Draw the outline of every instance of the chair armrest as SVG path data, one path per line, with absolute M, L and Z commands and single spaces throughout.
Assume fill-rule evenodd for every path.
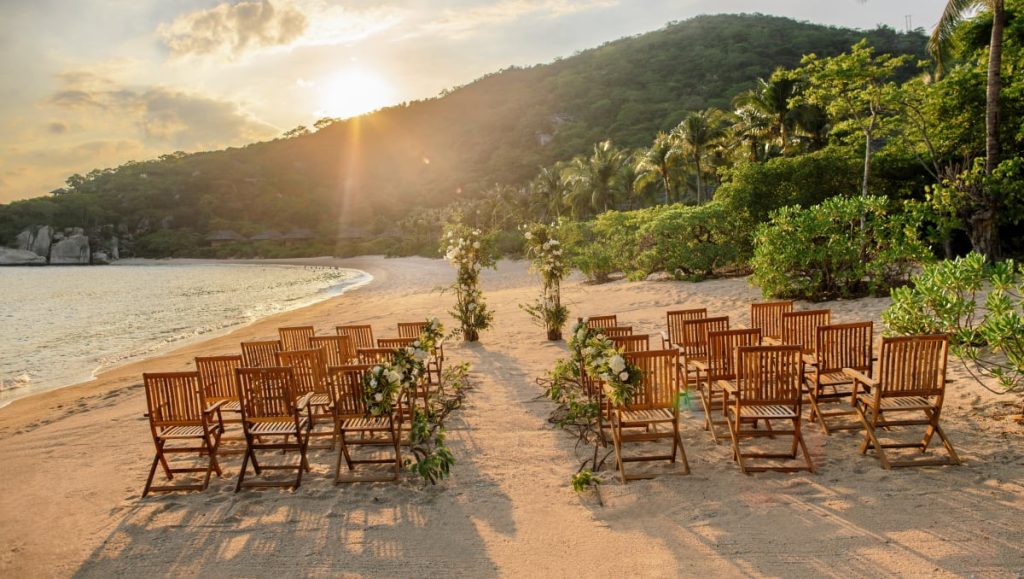
M 818 365 L 817 364 L 817 360 L 815 355 L 811 354 L 805 354 L 801 356 L 803 361 L 806 365 L 814 366 Z
M 296 405 L 297 409 L 300 410 L 304 409 L 308 406 L 310 401 L 314 394 L 312 393 L 307 393 L 301 397 L 297 400 Z
M 843 368 L 844 375 L 858 382 L 873 388 L 878 385 L 878 381 L 869 377 L 861 372 L 850 368 Z
M 222 406 L 226 404 L 227 400 L 219 400 L 203 410 L 204 414 L 210 414 L 214 412 L 219 411 Z
M 662 341 L 662 349 L 670 349 L 671 345 L 668 334 L 664 331 L 659 331 Z

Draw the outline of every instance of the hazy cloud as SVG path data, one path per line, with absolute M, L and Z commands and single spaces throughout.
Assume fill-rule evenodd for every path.
M 460 7 L 446 10 L 439 16 L 430 21 L 426 27 L 427 31 L 459 35 L 474 33 L 476 29 L 513 22 L 528 17 L 557 18 L 580 12 L 613 7 L 619 4 L 621 0 L 501 0 L 493 3 L 482 3 L 473 7 Z
M 276 6 L 269 0 L 239 2 L 235 4 L 223 3 L 209 9 L 183 15 L 174 20 L 171 24 L 159 26 L 158 33 L 174 56 L 221 54 L 234 57 L 252 50 L 291 44 L 307 30 L 308 22 L 306 15 L 296 7 L 282 2 Z
M 52 134 L 59 135 L 68 132 L 69 128 L 67 124 L 63 122 L 57 121 L 52 121 L 47 124 L 47 131 Z

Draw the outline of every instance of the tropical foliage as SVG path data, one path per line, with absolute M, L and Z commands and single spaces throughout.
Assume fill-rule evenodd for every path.
M 450 288 L 456 294 L 456 303 L 454 309 L 449 313 L 460 322 L 462 336 L 466 341 L 473 342 L 479 340 L 479 331 L 489 328 L 493 315 L 487 307 L 479 286 L 479 279 L 481 268 L 494 266 L 494 260 L 487 242 L 480 229 L 473 229 L 457 224 L 449 227 L 442 241 L 442 249 L 447 260 L 457 268 L 457 278 Z

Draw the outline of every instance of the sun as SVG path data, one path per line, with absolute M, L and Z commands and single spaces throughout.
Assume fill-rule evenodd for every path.
M 350 68 L 333 74 L 318 84 L 320 112 L 325 116 L 344 118 L 355 116 L 395 103 L 395 89 L 379 75 L 361 68 Z

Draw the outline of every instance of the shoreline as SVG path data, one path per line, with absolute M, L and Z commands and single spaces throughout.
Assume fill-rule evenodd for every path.
M 373 282 L 373 275 L 363 270 L 332 264 L 310 263 L 316 261 L 336 260 L 330 257 L 298 258 L 282 260 L 265 260 L 261 259 L 245 260 L 186 259 L 153 259 L 131 258 L 116 262 L 110 267 L 178 265 L 245 266 L 277 265 L 293 267 L 327 267 L 354 271 L 359 274 L 352 280 L 346 280 L 320 290 L 299 304 L 265 316 L 227 325 L 205 333 L 157 346 L 141 354 L 131 355 L 107 365 L 101 362 L 88 373 L 89 377 L 81 380 L 77 379 L 6 400 L 0 400 L 0 415 L 13 404 L 23 400 L 70 388 L 87 385 L 95 381 L 105 374 L 125 366 L 172 354 L 179 349 L 216 339 L 257 323 L 268 317 L 293 312 L 341 297 L 351 291 L 365 286 Z M 10 388 L 5 392 L 13 392 L 33 386 L 29 383 L 24 386 Z

